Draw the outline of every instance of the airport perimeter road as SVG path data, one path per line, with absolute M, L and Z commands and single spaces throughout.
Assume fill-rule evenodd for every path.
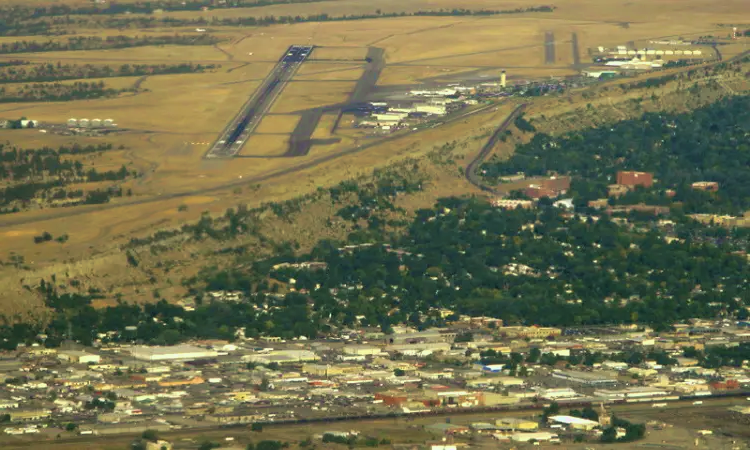
M 509 115 L 495 131 L 476 157 L 467 166 L 465 170 L 465 176 L 470 183 L 479 188 L 486 191 L 493 192 L 493 189 L 483 184 L 481 178 L 477 173 L 477 168 L 481 165 L 497 143 L 501 135 L 507 128 L 526 108 L 527 104 L 521 104 Z
M 247 138 L 255 129 L 283 90 L 286 84 L 293 76 L 312 51 L 313 46 L 290 46 L 270 73 L 250 98 L 243 106 L 239 113 L 225 128 L 221 133 L 219 137 L 206 154 L 204 158 L 226 158 L 235 156 L 242 148 Z

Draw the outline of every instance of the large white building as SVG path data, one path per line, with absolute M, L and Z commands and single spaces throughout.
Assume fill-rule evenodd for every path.
M 242 358 L 243 361 L 253 362 L 257 364 L 267 365 L 273 363 L 281 364 L 316 361 L 320 360 L 320 357 L 314 352 L 307 350 L 297 350 L 292 349 L 288 350 L 279 350 L 268 352 L 269 353 L 244 355 Z
M 174 346 L 134 346 L 129 348 L 129 352 L 133 358 L 144 361 L 159 361 L 176 360 L 187 361 L 191 360 L 213 358 L 218 356 L 218 352 L 212 349 L 207 349 L 190 345 L 178 345 Z
M 84 364 L 98 364 L 101 359 L 99 355 L 87 353 L 87 352 L 76 350 L 60 350 L 57 356 L 60 360 L 73 363 Z

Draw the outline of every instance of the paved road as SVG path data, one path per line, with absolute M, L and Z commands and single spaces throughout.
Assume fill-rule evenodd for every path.
M 266 113 L 267 113 L 286 85 L 309 55 L 313 48 L 312 46 L 291 46 L 280 59 L 278 63 L 242 108 L 238 114 L 224 129 L 206 154 L 205 158 L 223 158 L 232 157 L 239 153 L 249 136 L 257 127 Z
M 475 158 L 467 166 L 465 170 L 465 175 L 468 181 L 475 186 L 485 191 L 493 192 L 495 190 L 483 184 L 481 177 L 477 174 L 477 170 L 495 146 L 501 135 L 507 128 L 525 109 L 528 104 L 521 104 L 508 116 L 494 132 L 488 141 Z

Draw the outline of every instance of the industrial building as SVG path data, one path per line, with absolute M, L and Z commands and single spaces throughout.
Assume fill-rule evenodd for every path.
M 175 346 L 167 346 L 163 347 L 155 346 L 135 346 L 130 348 L 129 351 L 132 357 L 138 360 L 147 361 L 160 361 L 179 360 L 184 361 L 214 358 L 218 356 L 218 352 L 214 350 L 190 345 L 179 345 Z
M 586 385 L 601 385 L 617 383 L 616 375 L 611 375 L 604 371 L 587 372 L 568 370 L 554 370 L 551 375 L 555 378 Z
M 574 398 L 579 397 L 579 394 L 571 388 L 560 388 L 558 389 L 547 389 L 541 392 L 538 396 L 544 399 L 553 400 L 568 398 Z
M 555 423 L 565 425 L 571 429 L 588 431 L 600 426 L 599 422 L 577 417 L 564 415 L 557 415 L 555 416 L 550 416 L 548 421 Z
M 510 440 L 514 442 L 524 442 L 524 443 L 533 441 L 540 442 L 559 443 L 560 440 L 557 434 L 548 432 L 531 432 L 529 433 L 516 433 L 510 436 Z
M 529 432 L 533 432 L 539 429 L 539 422 L 525 419 L 513 418 L 501 418 L 496 420 L 495 425 L 499 428 L 506 430 Z
M 72 363 L 85 364 L 97 364 L 101 361 L 101 357 L 98 355 L 76 350 L 62 350 L 58 352 L 57 357 L 58 359 Z
M 243 361 L 252 362 L 257 364 L 266 365 L 273 363 L 282 364 L 290 364 L 304 362 L 316 361 L 320 360 L 320 357 L 312 351 L 304 350 L 278 350 L 267 353 L 244 355 L 242 358 Z

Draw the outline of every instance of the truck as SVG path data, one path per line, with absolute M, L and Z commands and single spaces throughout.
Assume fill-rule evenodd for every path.
M 667 403 L 655 403 L 651 405 L 653 406 L 651 407 L 656 408 L 663 408 L 667 407 Z

